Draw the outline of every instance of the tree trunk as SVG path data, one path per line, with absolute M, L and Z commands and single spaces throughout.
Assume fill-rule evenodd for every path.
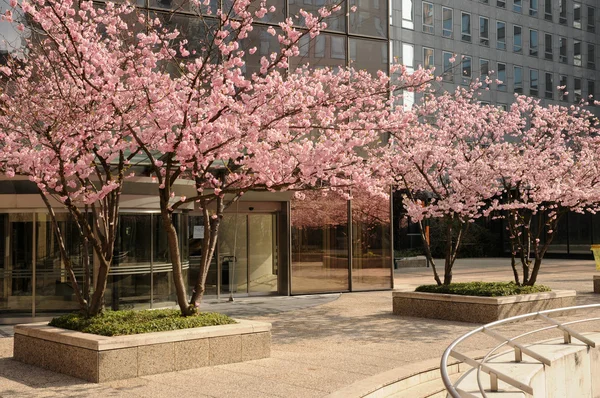
M 205 238 L 203 244 L 203 251 L 201 259 L 200 270 L 190 302 L 195 308 L 199 308 L 205 291 L 206 281 L 210 265 L 214 256 L 218 239 L 218 233 L 223 217 L 224 207 L 225 209 L 223 198 L 218 197 L 216 200 L 217 207 L 215 217 L 211 217 L 208 210 L 208 203 L 205 201 L 200 202 L 203 209 L 205 232 Z
M 449 285 L 452 280 L 452 256 L 453 246 L 452 242 L 453 226 L 453 218 L 445 217 L 446 225 L 446 247 L 445 256 L 444 279 L 443 285 Z
M 437 272 L 436 266 L 431 252 L 430 244 L 425 233 L 425 229 L 421 220 L 418 223 L 420 233 L 425 251 L 425 255 L 427 260 L 431 265 L 434 276 L 434 280 L 435 280 L 438 286 L 443 284 Z
M 110 269 L 110 263 L 102 256 L 98 256 L 100 261 L 94 292 L 92 296 L 89 313 L 89 316 L 94 316 L 99 314 L 103 310 L 104 304 L 104 295 L 106 288 L 108 278 L 108 274 Z
M 48 210 L 53 228 L 54 234 L 58 243 L 61 259 L 64 264 L 68 274 L 71 285 L 79 305 L 81 312 L 86 315 L 88 314 L 88 303 L 81 294 L 81 290 L 75 276 L 70 259 L 65 246 L 63 236 L 58 224 L 55 213 L 46 195 L 40 192 L 40 194 Z M 85 284 L 88 281 L 84 281 Z
M 167 237 L 168 248 L 173 271 L 173 279 L 176 291 L 177 303 L 183 316 L 188 316 L 193 315 L 197 312 L 196 308 L 188 304 L 186 286 L 183 276 L 181 256 L 180 253 L 177 232 L 172 220 L 172 213 L 168 206 L 168 199 L 165 203 L 161 194 L 161 216 L 164 230 L 165 230 Z
M 539 270 L 541 266 L 542 260 L 542 258 L 536 256 L 536 257 L 533 264 L 533 268 L 530 276 L 526 284 L 525 282 L 524 285 L 528 286 L 532 286 L 536 283 Z

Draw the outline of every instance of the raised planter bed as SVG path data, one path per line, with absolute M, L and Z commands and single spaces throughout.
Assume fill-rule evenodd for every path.
M 596 293 L 600 294 L 600 275 L 594 275 L 593 277 L 593 281 L 594 293 Z
M 422 267 L 426 267 L 427 263 L 426 257 L 418 256 L 417 257 L 399 258 L 395 258 L 395 267 L 398 268 L 405 268 Z
M 269 357 L 271 340 L 271 323 L 239 320 L 237 324 L 184 329 L 172 331 L 110 337 L 84 333 L 48 326 L 46 322 L 14 326 L 14 359 L 26 363 L 93 382 L 103 382 L 155 374 L 252 360 Z
M 393 292 L 393 314 L 399 315 L 477 323 L 487 323 L 514 316 L 544 310 L 571 306 L 575 305 L 576 292 L 569 290 L 557 291 L 501 297 L 485 297 L 416 292 Z

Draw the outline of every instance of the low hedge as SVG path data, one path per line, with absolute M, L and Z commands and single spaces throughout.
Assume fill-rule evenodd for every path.
M 423 285 L 416 288 L 415 292 L 422 292 L 446 294 L 492 297 L 518 295 L 527 294 L 552 291 L 549 287 L 543 285 L 525 286 L 520 286 L 512 282 L 469 282 L 465 283 L 452 283 L 449 285 Z
M 193 328 L 198 327 L 232 324 L 237 322 L 224 314 L 205 312 L 194 316 L 182 317 L 180 311 L 172 309 L 164 309 L 162 310 L 148 310 L 106 311 L 94 317 L 87 317 L 75 313 L 53 318 L 49 325 L 56 327 L 88 333 L 106 336 L 113 336 L 137 334 Z

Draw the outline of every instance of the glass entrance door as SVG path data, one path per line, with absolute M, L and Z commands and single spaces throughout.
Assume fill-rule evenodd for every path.
M 249 268 L 248 273 L 249 289 L 249 293 L 272 293 L 277 292 L 277 279 L 278 271 L 277 267 L 276 214 L 248 214 L 248 252 Z
M 221 295 L 236 294 L 268 294 L 277 292 L 277 229 L 275 214 L 239 214 L 225 214 L 221 227 L 219 237 L 220 291 Z

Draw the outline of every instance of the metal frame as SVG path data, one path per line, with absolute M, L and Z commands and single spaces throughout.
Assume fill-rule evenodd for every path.
M 591 309 L 600 309 L 600 304 L 585 305 L 554 309 L 521 315 L 489 323 L 473 330 L 460 337 L 447 347 L 442 356 L 440 366 L 441 378 L 450 397 L 459 398 L 473 395 L 456 388 L 451 381 L 447 371 L 448 361 L 450 356 L 477 369 L 477 381 L 482 397 L 487 397 L 480 378 L 482 371 L 490 376 L 490 387 L 493 392 L 498 391 L 498 379 L 529 394 L 533 394 L 533 388 L 485 364 L 498 350 L 506 345 L 514 349 L 515 357 L 515 362 L 521 362 L 523 353 L 550 367 L 552 361 L 515 341 L 521 338 L 536 333 L 556 328 L 563 332 L 565 344 L 570 344 L 574 338 L 593 348 L 596 346 L 595 342 L 587 338 L 569 327 L 569 325 L 600 320 L 600 317 L 590 318 L 562 323 L 548 316 L 549 314 L 570 312 L 578 310 Z M 480 362 L 454 350 L 461 342 L 481 332 L 498 340 L 502 343 L 489 351 Z M 512 338 L 507 338 L 492 330 L 493 327 L 526 319 L 540 319 L 553 325 L 527 332 Z

